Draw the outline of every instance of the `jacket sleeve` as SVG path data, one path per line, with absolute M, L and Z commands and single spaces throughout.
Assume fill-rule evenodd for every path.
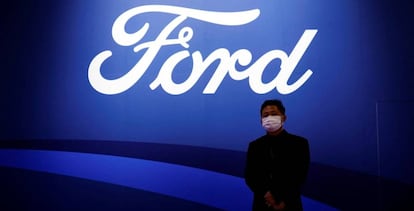
M 300 148 L 301 148 L 299 166 L 299 173 L 300 177 L 298 179 L 298 184 L 300 185 L 300 189 L 306 181 L 306 180 L 308 173 L 310 162 L 310 152 L 308 140 L 304 139 L 303 140 L 302 144 Z
M 245 172 L 245 181 L 247 185 L 251 190 L 253 192 L 256 194 L 260 194 L 264 195 L 269 189 L 270 191 L 269 182 L 270 184 L 269 178 L 267 178 L 266 172 L 260 159 L 260 155 L 257 150 L 257 146 L 250 142 L 249 147 L 247 153 L 246 159 Z

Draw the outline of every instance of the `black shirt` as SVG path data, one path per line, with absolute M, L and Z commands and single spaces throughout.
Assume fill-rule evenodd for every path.
M 246 162 L 245 175 L 245 182 L 254 193 L 253 210 L 269 210 L 265 203 L 264 196 L 267 191 L 271 192 L 277 202 L 285 201 L 286 206 L 286 210 L 302 210 L 302 205 L 300 195 L 301 187 L 305 181 L 307 174 L 310 160 L 309 147 L 308 142 L 305 138 L 291 134 L 284 130 L 276 136 L 266 135 L 261 137 L 251 142 L 248 149 Z

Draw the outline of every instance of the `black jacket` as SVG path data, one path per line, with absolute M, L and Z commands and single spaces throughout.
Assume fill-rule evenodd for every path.
M 267 191 L 271 192 L 277 202 L 284 201 L 286 205 L 286 210 L 302 210 L 301 193 L 301 187 L 305 181 L 307 174 L 310 161 L 310 157 L 308 141 L 305 138 L 291 134 L 284 130 L 276 136 L 266 135 L 259 138 L 251 142 L 248 148 L 245 171 L 245 181 L 254 194 L 253 207 L 253 211 L 265 210 L 269 210 L 265 203 L 264 196 Z

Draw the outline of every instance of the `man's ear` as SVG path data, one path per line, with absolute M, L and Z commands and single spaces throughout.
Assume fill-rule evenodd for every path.
M 282 122 L 285 122 L 287 120 L 287 116 L 286 115 L 282 115 Z

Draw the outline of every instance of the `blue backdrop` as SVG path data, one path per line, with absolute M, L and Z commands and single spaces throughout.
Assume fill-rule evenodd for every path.
M 244 1 L 118 1 L 106 0 L 102 1 L 18 1 L 2 8 L 1 105 L 1 139 L 5 148 L 15 148 L 17 143 L 24 142 L 22 149 L 31 148 L 80 152 L 114 154 L 123 157 L 125 153 L 102 152 L 106 142 L 151 144 L 155 147 L 178 146 L 238 153 L 233 175 L 240 179 L 244 153 L 249 142 L 263 134 L 260 123 L 259 108 L 264 99 L 278 98 L 284 102 L 288 118 L 285 127 L 289 131 L 309 139 L 313 164 L 330 168 L 329 172 L 345 171 L 369 177 L 374 181 L 377 177 L 392 181 L 411 191 L 414 184 L 412 165 L 414 149 L 410 131 L 414 117 L 413 57 L 412 24 L 413 15 L 404 1 L 308 1 L 304 0 Z M 207 168 L 211 160 L 210 153 L 198 157 L 198 165 L 184 163 L 180 150 L 167 149 L 162 152 L 170 155 L 162 158 L 141 156 L 151 147 L 128 149 L 138 154 L 132 157 L 176 163 L 225 173 L 227 166 Z M 341 208 L 340 198 L 328 200 L 325 192 L 308 189 L 309 197 Z M 23 165 L 3 158 L 3 165 L 48 171 L 31 166 L 30 160 Z M 190 198 L 160 191 L 158 192 L 226 209 L 226 205 Z M 64 149 L 58 144 L 76 141 L 69 149 Z M 316 172 L 311 170 L 313 181 L 319 181 Z M 95 147 L 89 151 L 83 146 L 90 146 L 92 140 Z M 132 34 L 142 29 L 142 36 Z M 343 183 L 332 176 L 333 183 Z M 382 187 L 375 183 L 372 188 Z M 48 144 L 39 144 L 40 139 Z M 149 27 L 144 31 L 146 22 Z

